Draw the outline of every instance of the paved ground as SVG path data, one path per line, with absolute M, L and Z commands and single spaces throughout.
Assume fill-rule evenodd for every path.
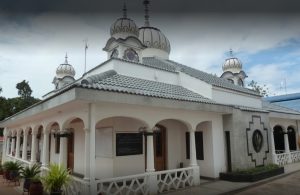
M 221 195 L 219 194 L 228 195 L 236 194 L 241 195 L 253 195 L 251 194 L 260 195 L 280 195 L 284 194 L 293 195 L 300 195 L 300 171 L 295 172 L 296 170 L 300 170 L 300 163 L 293 163 L 295 164 L 285 165 L 285 174 L 277 176 L 256 182 L 253 183 L 231 182 L 219 180 L 211 181 L 201 180 L 201 185 L 199 186 L 189 188 L 172 192 L 164 193 L 170 195 L 191 195 L 195 194 L 212 195 Z
M 246 190 L 234 194 L 243 195 L 253 195 L 251 194 L 260 195 L 280 195 L 284 194 L 293 195 L 299 195 L 300 193 L 300 172 L 296 172 L 285 177 L 277 179 L 273 181 L 254 187 L 252 187 Z
M 14 183 L 10 183 L 6 182 L 5 181 L 2 176 L 1 174 L 0 177 L 0 195 L 19 195 L 23 193 L 21 192 L 19 187 Z

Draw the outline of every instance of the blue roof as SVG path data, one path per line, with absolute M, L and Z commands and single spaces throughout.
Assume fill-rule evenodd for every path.
M 263 98 L 267 101 L 272 103 L 274 102 L 278 102 L 287 101 L 300 99 L 300 93 L 294 93 L 292 94 L 282 95 L 269 97 Z
M 285 107 L 295 110 L 300 111 L 300 93 L 295 93 L 291 94 L 283 95 L 268 97 L 263 99 L 273 104 L 276 104 Z

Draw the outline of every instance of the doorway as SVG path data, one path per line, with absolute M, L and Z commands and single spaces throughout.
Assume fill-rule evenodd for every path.
M 67 168 L 72 172 L 73 172 L 74 166 L 74 134 L 72 131 L 68 137 L 68 148 L 67 163 Z
M 154 165 L 155 171 L 162 171 L 167 169 L 166 164 L 167 163 L 166 158 L 167 155 L 166 150 L 167 152 L 166 143 L 166 129 L 164 126 L 160 125 L 156 125 L 156 126 L 158 129 L 158 130 L 154 132 L 153 136 L 154 152 Z M 147 139 L 145 135 L 145 169 L 147 166 Z

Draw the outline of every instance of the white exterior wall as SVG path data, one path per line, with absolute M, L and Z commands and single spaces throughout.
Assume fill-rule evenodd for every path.
M 84 160 L 85 140 L 85 134 L 83 130 L 83 123 L 81 122 L 76 122 L 78 123 L 73 123 L 69 126 L 74 129 L 73 134 L 74 132 L 74 170 L 73 170 L 75 173 L 84 174 Z
M 98 67 L 91 72 L 86 73 L 83 78 L 86 78 L 93 75 L 103 73 L 101 72 L 106 72 L 106 71 L 114 69 L 114 65 L 112 61 L 110 61 L 106 63 L 99 67 Z
M 160 49 L 152 48 L 147 48 L 143 50 L 142 51 L 142 57 L 156 57 L 165 59 L 169 59 L 169 54 L 167 52 Z
M 51 138 L 50 151 L 50 163 L 59 163 L 59 153 L 56 153 L 55 150 L 55 139 L 53 134 L 51 134 Z
M 212 85 L 208 84 L 207 83 L 195 78 L 188 75 L 184 73 L 180 72 L 179 75 L 180 82 L 181 86 L 182 86 L 192 91 L 202 95 L 203 96 L 207 98 L 212 99 Z
M 219 173 L 221 172 L 225 172 L 227 170 L 226 159 L 225 137 L 225 135 L 223 127 L 223 119 L 221 115 L 217 115 L 219 116 L 216 116 L 216 120 L 212 121 L 212 136 L 213 144 L 212 142 L 213 147 L 212 148 L 213 152 L 214 166 L 214 178 L 219 177 Z
M 212 93 L 212 99 L 219 103 L 225 104 L 236 105 L 246 106 L 251 107 L 258 108 L 262 108 L 262 105 L 261 98 L 240 93 L 232 91 L 225 90 L 220 88 L 213 88 Z
M 102 121 L 97 125 L 96 129 L 96 134 L 97 140 L 96 138 L 96 178 L 106 178 L 122 176 L 136 174 L 145 172 L 145 158 L 144 153 L 139 155 L 116 156 L 116 133 L 127 132 L 137 133 L 139 127 L 144 125 L 135 120 L 126 118 L 121 118 L 112 118 Z M 105 144 L 100 142 L 99 143 L 100 136 L 105 134 L 99 132 L 104 129 L 111 129 L 112 133 L 111 132 L 112 139 L 111 143 L 108 140 Z M 97 152 L 101 147 L 106 147 L 107 144 L 112 144 L 112 150 L 111 154 L 107 154 L 103 155 L 103 154 Z M 107 132 L 106 134 L 108 137 L 109 135 Z M 101 151 L 106 152 L 105 149 Z M 144 150 L 144 144 L 143 146 L 143 152 Z
M 274 118 L 270 118 L 270 126 L 272 131 L 273 129 L 276 125 L 279 125 L 285 128 L 286 130 L 288 126 L 292 126 L 294 127 L 296 132 L 298 131 L 297 128 L 297 121 L 295 120 L 290 119 Z
M 185 156 L 185 148 L 186 142 L 185 144 L 185 139 L 182 139 L 182 137 L 185 137 L 185 132 L 189 131 L 188 130 L 186 126 L 180 122 L 175 120 L 167 120 L 159 123 L 159 124 L 164 126 L 165 128 L 166 126 L 166 148 L 167 154 L 166 159 L 167 157 L 166 168 L 169 169 L 174 169 L 179 168 L 179 163 L 184 162 Z
M 144 66 L 137 64 L 130 63 L 119 61 L 114 61 L 114 67 L 115 69 L 119 74 L 138 78 L 143 79 L 155 81 L 162 82 L 170 84 L 179 84 L 178 81 L 178 74 L 176 73 L 166 71 L 152 68 L 150 67 Z
M 209 130 L 204 132 L 204 149 L 205 161 L 198 161 L 201 170 L 201 175 L 214 178 L 218 177 L 218 172 L 225 170 L 224 135 L 222 125 L 222 115 L 213 113 L 192 111 L 176 109 L 167 109 L 121 104 L 100 103 L 102 104 L 97 104 L 97 116 L 95 116 L 97 121 L 101 121 L 101 119 L 118 116 L 130 117 L 146 121 L 152 127 L 158 123 L 165 126 L 167 129 L 167 168 L 169 169 L 178 168 L 180 162 L 184 162 L 184 167 L 189 166 L 189 160 L 186 159 L 185 136 L 185 132 L 189 129 L 179 121 L 183 121 L 187 122 L 195 126 L 203 121 L 212 121 L 214 130 Z M 120 157 L 115 157 L 115 147 L 113 150 L 114 155 L 111 159 L 107 158 L 101 158 L 97 157 L 96 165 L 97 167 L 97 178 L 102 178 L 103 175 L 109 177 L 108 172 L 106 168 L 113 169 L 114 176 L 128 175 L 142 173 L 145 171 L 145 159 L 144 155 L 136 155 Z M 96 127 L 97 129 L 111 127 L 113 130 L 114 139 L 112 144 L 115 146 L 115 133 L 123 131 L 126 132 L 137 132 L 139 127 L 146 125 L 135 120 L 131 121 L 111 120 L 112 121 L 107 120 L 98 124 L 101 125 Z M 165 119 L 176 119 L 177 121 Z M 113 163 L 113 168 L 109 164 Z M 219 162 L 213 162 L 217 160 Z

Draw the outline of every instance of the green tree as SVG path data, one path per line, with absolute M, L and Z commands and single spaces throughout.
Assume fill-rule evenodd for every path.
M 28 82 L 27 80 L 27 83 L 24 79 L 22 82 L 18 83 L 17 83 L 16 87 L 18 90 L 18 95 L 22 96 L 21 97 L 21 98 L 26 99 L 30 97 L 31 97 L 32 91 L 32 90 L 29 85 Z
M 40 100 L 31 96 L 32 91 L 28 83 L 24 79 L 23 81 L 17 84 L 16 87 L 18 90 L 19 97 L 10 98 L 0 97 L 0 121 L 23 110 L 28 107 L 36 103 Z
M 257 92 L 261 95 L 265 97 L 269 97 L 268 96 L 270 93 L 268 87 L 264 84 L 263 86 L 259 85 L 256 81 L 252 80 L 248 85 L 251 89 Z

